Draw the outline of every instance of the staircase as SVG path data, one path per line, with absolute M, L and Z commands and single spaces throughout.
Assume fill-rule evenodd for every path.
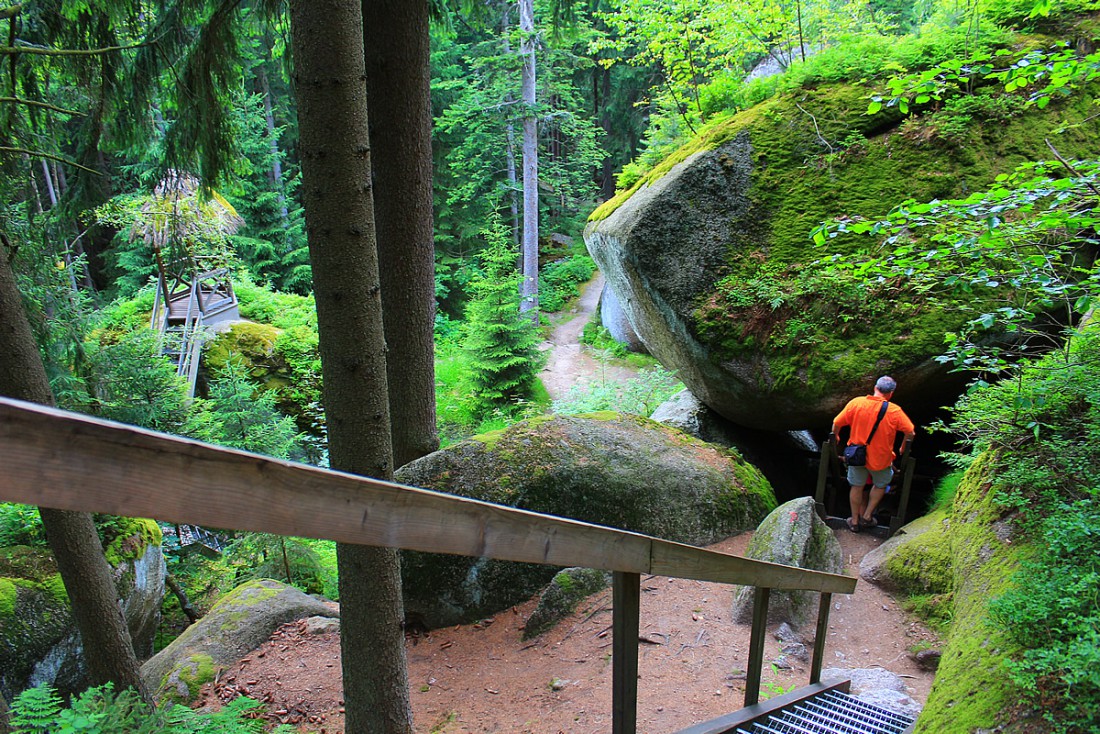
M 162 353 L 171 360 L 179 376 L 187 378 L 188 398 L 194 395 L 202 346 L 206 337 L 204 327 L 222 321 L 239 318 L 238 304 L 227 269 L 198 272 L 194 270 L 187 271 L 177 266 L 170 271 L 162 268 L 151 320 L 152 327 L 158 330 L 162 339 Z
M 729 715 L 682 730 L 677 734 L 905 734 L 913 730 L 915 719 L 862 701 L 846 693 L 849 681 L 838 681 L 828 684 L 814 684 L 746 708 Z

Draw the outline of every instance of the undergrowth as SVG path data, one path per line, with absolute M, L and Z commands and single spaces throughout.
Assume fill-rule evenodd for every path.
M 1003 457 L 992 489 L 996 501 L 1013 519 L 1034 552 L 1025 558 L 1010 590 L 990 603 L 991 615 L 1024 651 L 1009 663 L 1007 674 L 1056 731 L 1063 734 L 1100 733 L 1100 587 L 1100 455 L 1094 449 L 1100 437 L 1100 334 L 1094 329 L 1075 336 L 1071 349 L 1053 354 L 1021 369 L 1018 378 L 973 390 L 955 406 L 953 429 L 972 446 L 976 454 L 991 448 Z
M 220 711 L 198 712 L 185 706 L 170 704 L 157 710 L 145 703 L 138 694 L 129 689 L 115 693 L 112 683 L 89 689 L 71 699 L 68 706 L 54 690 L 47 686 L 40 686 L 23 691 L 12 701 L 10 726 L 12 734 L 256 734 L 265 731 L 265 721 L 257 716 L 257 711 L 263 704 L 243 696 L 229 702 Z M 274 734 L 292 734 L 292 727 L 281 725 L 269 730 Z

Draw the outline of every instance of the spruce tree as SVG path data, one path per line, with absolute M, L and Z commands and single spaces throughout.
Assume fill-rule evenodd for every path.
M 503 408 L 530 395 L 539 367 L 537 344 L 540 340 L 537 328 L 528 315 L 521 317 L 519 311 L 521 274 L 516 271 L 517 254 L 499 217 L 494 217 L 489 229 L 483 232 L 487 245 L 479 255 L 481 271 L 471 284 L 473 297 L 466 310 L 466 334 L 464 344 L 469 362 L 467 377 L 471 400 L 478 411 L 487 412 L 496 408 Z

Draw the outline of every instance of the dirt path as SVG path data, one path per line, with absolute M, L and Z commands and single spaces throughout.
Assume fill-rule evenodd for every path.
M 532 601 L 477 624 L 445 628 L 408 640 L 410 691 L 416 731 L 420 734 L 599 734 L 611 730 L 610 589 L 590 597 L 577 611 L 554 629 L 531 641 L 522 640 L 522 625 L 535 606 Z M 652 576 L 643 578 L 639 677 L 638 732 L 663 734 L 734 711 L 742 706 L 750 626 L 730 622 L 732 593 L 730 586 Z M 243 692 L 266 702 L 269 719 L 298 724 L 301 731 L 342 734 L 343 728 L 338 634 L 305 635 L 303 623 L 291 624 L 221 677 L 218 691 L 224 700 Z M 826 652 L 825 667 L 884 668 L 902 676 L 913 699 L 925 702 L 934 676 L 918 668 L 907 653 L 910 646 L 935 636 L 900 610 L 893 598 L 862 580 L 852 596 L 834 595 Z M 764 669 L 763 695 L 806 684 L 810 663 L 795 660 L 792 670 Z M 881 541 L 869 535 L 837 530 L 849 574 L 856 574 L 861 557 Z M 751 534 L 745 533 L 711 547 L 725 552 L 743 554 Z M 779 656 L 779 642 L 769 633 L 765 651 L 766 662 Z M 208 689 L 206 703 L 211 703 L 215 692 Z
M 548 340 L 539 345 L 540 350 L 549 352 L 546 365 L 539 376 L 553 401 L 564 399 L 574 385 L 585 385 L 597 380 L 623 382 L 636 376 L 637 371 L 627 366 L 608 364 L 595 358 L 593 349 L 579 342 L 584 328 L 597 308 L 604 283 L 604 275 L 597 271 L 596 276 L 581 288 L 580 296 L 569 311 L 556 315 L 557 323 L 552 327 Z

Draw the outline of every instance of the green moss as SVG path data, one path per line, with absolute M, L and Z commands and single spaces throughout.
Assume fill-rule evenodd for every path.
M 123 563 L 143 556 L 147 548 L 151 545 L 159 546 L 164 538 L 162 532 L 156 521 L 150 519 L 118 517 L 112 530 L 115 535 L 104 550 L 105 557 L 111 566 L 117 566 Z
M 69 600 L 68 594 L 62 579 L 60 573 L 55 573 L 45 579 L 39 584 L 39 588 L 46 592 L 53 600 L 59 604 L 64 605 L 68 604 Z
M 195 698 L 198 694 L 203 684 L 214 680 L 217 670 L 213 658 L 206 654 L 196 653 L 165 675 L 161 682 L 161 688 L 163 702 L 173 702 L 184 703 Z M 175 686 L 176 681 L 186 689 L 186 695 Z
M 211 613 L 218 612 L 222 621 L 222 630 L 229 631 L 236 629 L 250 618 L 249 609 L 255 605 L 263 603 L 279 594 L 283 587 L 281 582 L 265 579 L 257 579 L 237 587 L 218 601 L 211 609 Z
M 17 591 L 16 584 L 10 579 L 4 578 L 0 578 L 0 617 L 9 617 L 14 613 L 17 596 Z
M 948 509 L 940 509 L 912 523 L 913 537 L 897 546 L 887 558 L 886 567 L 891 579 L 905 592 L 911 594 L 949 594 L 953 586 L 953 568 L 951 544 L 945 523 L 948 517 Z
M 1016 650 L 989 617 L 987 603 L 1007 589 L 1026 549 L 997 536 L 1003 518 L 988 494 L 997 458 L 986 453 L 973 464 L 959 486 L 951 516 L 951 548 L 956 571 L 954 575 L 954 610 L 950 632 L 928 701 L 917 723 L 916 733 L 965 732 L 995 728 L 1002 714 L 1010 710 L 1022 697 L 1005 672 L 1004 663 Z

